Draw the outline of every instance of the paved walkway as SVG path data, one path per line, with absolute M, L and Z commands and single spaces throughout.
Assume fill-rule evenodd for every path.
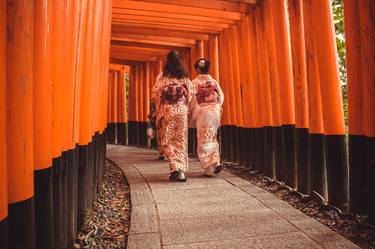
M 227 172 L 223 172 L 218 178 L 204 178 L 198 162 L 191 160 L 187 183 L 172 183 L 168 181 L 168 163 L 157 160 L 157 152 L 133 147 L 109 145 L 107 154 L 108 158 L 120 166 L 126 175 L 130 186 L 132 208 L 130 228 L 128 242 L 128 248 L 151 249 L 202 249 L 215 248 L 226 249 L 249 248 L 299 248 L 303 249 L 314 248 L 358 248 L 348 240 L 269 193 Z

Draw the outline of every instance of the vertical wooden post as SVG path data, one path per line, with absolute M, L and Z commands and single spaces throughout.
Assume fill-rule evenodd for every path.
M 211 69 L 211 75 L 219 82 L 220 82 L 219 73 L 219 50 L 218 35 L 211 35 L 210 38 L 210 51 Z
M 34 170 L 33 155 L 33 65 L 33 2 L 25 0 L 6 1 L 7 24 L 6 69 L 6 83 L 7 133 L 8 186 L 9 214 L 9 244 L 14 248 L 35 248 L 34 192 L 33 171 Z
M 303 15 L 302 0 L 288 0 L 291 41 L 291 43 L 294 89 L 296 117 L 296 149 L 297 171 L 297 187 L 299 191 L 306 194 L 310 194 L 309 185 L 309 179 L 308 156 L 308 106 L 307 89 L 305 45 L 304 36 Z
M 316 46 L 312 30 L 312 16 L 305 6 L 306 2 L 303 2 L 303 8 L 304 24 L 305 36 L 307 75 L 308 98 L 309 114 L 309 159 L 308 157 L 310 172 L 310 192 L 315 195 L 318 195 L 326 199 L 327 195 L 326 186 L 326 178 L 324 142 L 323 114 L 320 91 L 320 84 Z
M 36 245 L 37 248 L 54 248 L 54 223 L 53 200 L 53 189 L 52 160 L 52 87 L 51 81 L 52 77 L 51 72 L 51 35 L 50 31 L 51 25 L 51 6 L 49 1 L 35 1 L 34 10 L 34 72 L 33 76 L 34 84 L 33 94 L 34 120 L 33 125 L 34 139 L 34 167 L 35 171 L 34 180 L 35 191 Z
M 273 25 L 278 32 L 279 33 L 275 37 L 277 48 L 277 59 L 278 71 L 280 86 L 279 91 L 280 89 L 281 119 L 283 138 L 283 167 L 285 170 L 285 181 L 288 186 L 295 188 L 297 184 L 297 180 L 296 176 L 297 170 L 296 166 L 295 143 L 295 112 L 294 95 L 292 71 L 291 54 L 288 38 L 286 11 L 285 1 L 281 0 L 272 1 L 273 5 L 272 7 L 273 13 Z
M 346 209 L 348 204 L 348 182 L 346 153 L 344 120 L 338 66 L 335 38 L 331 5 L 330 1 L 326 0 L 313 1 L 309 0 L 306 6 L 307 11 L 310 11 L 312 19 L 312 31 L 316 44 L 319 69 L 320 86 L 320 90 L 323 112 L 323 117 L 324 131 L 326 143 L 326 158 L 328 189 L 328 197 L 331 204 L 340 208 Z
M 119 79 L 117 83 L 117 110 L 118 114 L 117 125 L 117 133 L 118 143 L 125 145 L 126 143 L 126 96 L 125 75 L 125 71 L 124 69 L 119 72 Z
M 263 146 L 263 155 L 261 155 L 263 158 L 263 164 L 259 164 L 260 171 L 265 173 L 268 177 L 273 178 L 275 177 L 275 160 L 273 132 L 273 125 L 272 104 L 271 93 L 270 68 L 268 62 L 268 53 L 266 35 L 266 20 L 267 18 L 265 9 L 265 5 L 264 3 L 260 6 L 258 14 L 259 16 L 258 31 L 257 35 L 258 39 L 258 48 L 260 52 L 258 55 L 258 59 L 260 67 L 260 88 L 259 86 L 260 94 L 260 109 L 262 120 L 262 124 L 261 137 L 263 140 L 259 146 Z
M 7 153 L 6 149 L 7 141 L 6 135 L 7 131 L 6 122 L 6 58 L 6 39 L 0 39 L 0 248 L 8 249 L 9 244 L 8 243 L 8 187 L 7 164 Z M 0 4 L 0 37 L 6 37 L 6 5 L 4 0 Z

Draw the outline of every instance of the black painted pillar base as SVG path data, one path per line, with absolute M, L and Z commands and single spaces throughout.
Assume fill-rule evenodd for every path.
M 116 142 L 116 123 L 108 123 L 107 130 L 108 128 L 107 137 L 107 143 L 110 143 L 115 144 Z
M 263 128 L 256 128 L 254 129 L 255 143 L 255 159 L 254 170 L 256 170 L 260 173 L 264 173 L 264 141 Z
M 366 158 L 366 136 L 362 135 L 349 135 L 349 172 L 350 176 L 349 191 L 349 207 L 350 211 L 357 214 L 364 215 L 367 213 L 367 203 L 366 198 L 367 188 L 367 184 L 366 177 L 367 179 Z
M 122 145 L 126 145 L 127 144 L 126 142 L 127 138 L 126 133 L 126 123 L 117 123 L 117 142 Z
M 36 248 L 44 249 L 55 248 L 54 229 L 54 218 L 53 195 L 53 178 L 52 169 L 50 166 L 49 168 L 38 170 L 34 172 L 35 206 Z
M 32 198 L 22 201 L 15 203 L 9 205 L 9 218 L 8 222 L 9 244 L 11 248 L 24 249 L 35 249 L 35 221 L 34 198 Z
M 247 143 L 245 133 L 246 128 L 242 127 L 238 127 L 238 133 L 239 151 L 239 161 L 242 165 L 246 165 L 247 159 L 246 161 L 247 155 L 246 151 L 247 147 Z
M 62 165 L 62 158 L 58 157 L 53 159 L 53 164 L 52 168 L 53 176 L 53 184 L 54 182 L 53 191 L 53 196 L 54 218 L 54 229 L 55 249 L 63 249 L 63 237 L 66 233 L 63 229 L 63 188 L 62 176 L 63 172 Z
M 8 217 L 6 217 L 6 218 L 0 221 L 0 248 L 8 249 L 9 248 L 9 244 L 8 237 L 9 236 L 8 229 Z
M 308 158 L 308 139 L 309 141 L 308 133 L 308 129 L 306 128 L 296 128 L 296 151 L 297 173 L 297 187 L 298 191 L 304 194 L 310 194 L 310 181 L 309 177 Z
M 325 136 L 322 134 L 309 134 L 309 156 L 308 160 L 309 164 L 308 168 L 310 169 L 310 193 L 315 192 L 324 197 L 326 195 L 325 190 L 326 185 L 325 182 L 326 169 L 325 158 Z
M 282 127 L 283 141 L 283 165 L 285 176 L 285 184 L 292 188 L 296 188 L 297 186 L 297 169 L 296 160 L 295 145 L 296 141 L 295 132 L 295 126 L 293 125 L 283 125 Z
M 249 128 L 248 131 L 248 151 L 249 155 L 248 158 L 249 162 L 248 165 L 253 169 L 254 169 L 256 161 L 256 157 L 255 142 L 255 129 L 253 128 Z
M 81 230 L 83 225 L 84 217 L 84 211 L 87 207 L 88 199 L 88 166 L 89 168 L 88 162 L 89 164 L 88 157 L 88 145 L 80 145 L 79 148 L 79 155 L 78 176 L 78 195 L 77 210 L 77 222 L 78 230 Z
M 268 126 L 263 128 L 264 143 L 263 141 L 264 149 L 263 151 L 264 155 L 264 169 L 265 175 L 272 179 L 275 179 L 275 134 L 274 127 Z
M 367 196 L 368 204 L 368 222 L 371 224 L 375 225 L 375 172 L 375 137 L 367 137 L 367 152 L 366 159 L 368 167 L 367 168 L 367 173 L 368 171 L 367 178 L 368 192 Z
M 334 206 L 339 208 L 345 211 L 348 210 L 348 169 L 346 147 L 346 140 L 345 135 L 326 135 L 326 161 L 328 189 L 328 193 L 329 203 Z
M 227 144 L 227 126 L 221 126 L 220 128 L 221 150 L 221 157 L 222 161 L 228 159 Z
M 276 126 L 275 128 L 274 126 L 275 134 L 275 170 L 276 180 L 280 182 L 284 181 L 285 177 L 285 174 L 283 166 L 283 134 L 282 127 L 280 126 Z

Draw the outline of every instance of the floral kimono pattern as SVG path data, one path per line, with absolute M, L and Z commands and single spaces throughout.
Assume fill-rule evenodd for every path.
M 190 79 L 184 79 L 164 78 L 161 73 L 157 78 L 156 82 L 152 90 L 152 97 L 156 100 L 158 113 L 156 121 L 159 133 L 158 134 L 161 149 L 166 157 L 169 161 L 170 169 L 171 172 L 175 170 L 180 169 L 184 171 L 188 170 L 187 136 L 188 126 L 188 113 L 189 111 L 188 104 L 192 97 L 192 89 Z
M 224 101 L 224 95 L 218 83 L 209 75 L 200 74 L 195 80 L 191 81 L 194 88 L 195 97 L 192 101 L 192 118 L 195 120 L 197 129 L 197 153 L 203 169 L 207 169 L 220 163 L 220 150 L 217 138 L 217 131 L 220 125 L 221 111 L 221 107 Z

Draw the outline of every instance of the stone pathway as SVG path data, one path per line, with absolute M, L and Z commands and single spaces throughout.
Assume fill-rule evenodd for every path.
M 107 157 L 118 165 L 125 173 L 130 186 L 132 209 L 128 242 L 128 249 L 161 249 L 204 249 L 213 248 L 222 249 L 255 248 L 299 248 L 303 249 L 314 248 L 360 248 L 323 225 L 294 208 L 284 201 L 248 182 L 227 172 L 222 172 L 218 178 L 204 178 L 198 161 L 190 160 L 190 169 L 187 175 L 188 179 L 186 183 L 171 183 L 168 179 L 168 165 L 166 161 L 158 161 L 156 151 L 132 147 L 108 145 Z

